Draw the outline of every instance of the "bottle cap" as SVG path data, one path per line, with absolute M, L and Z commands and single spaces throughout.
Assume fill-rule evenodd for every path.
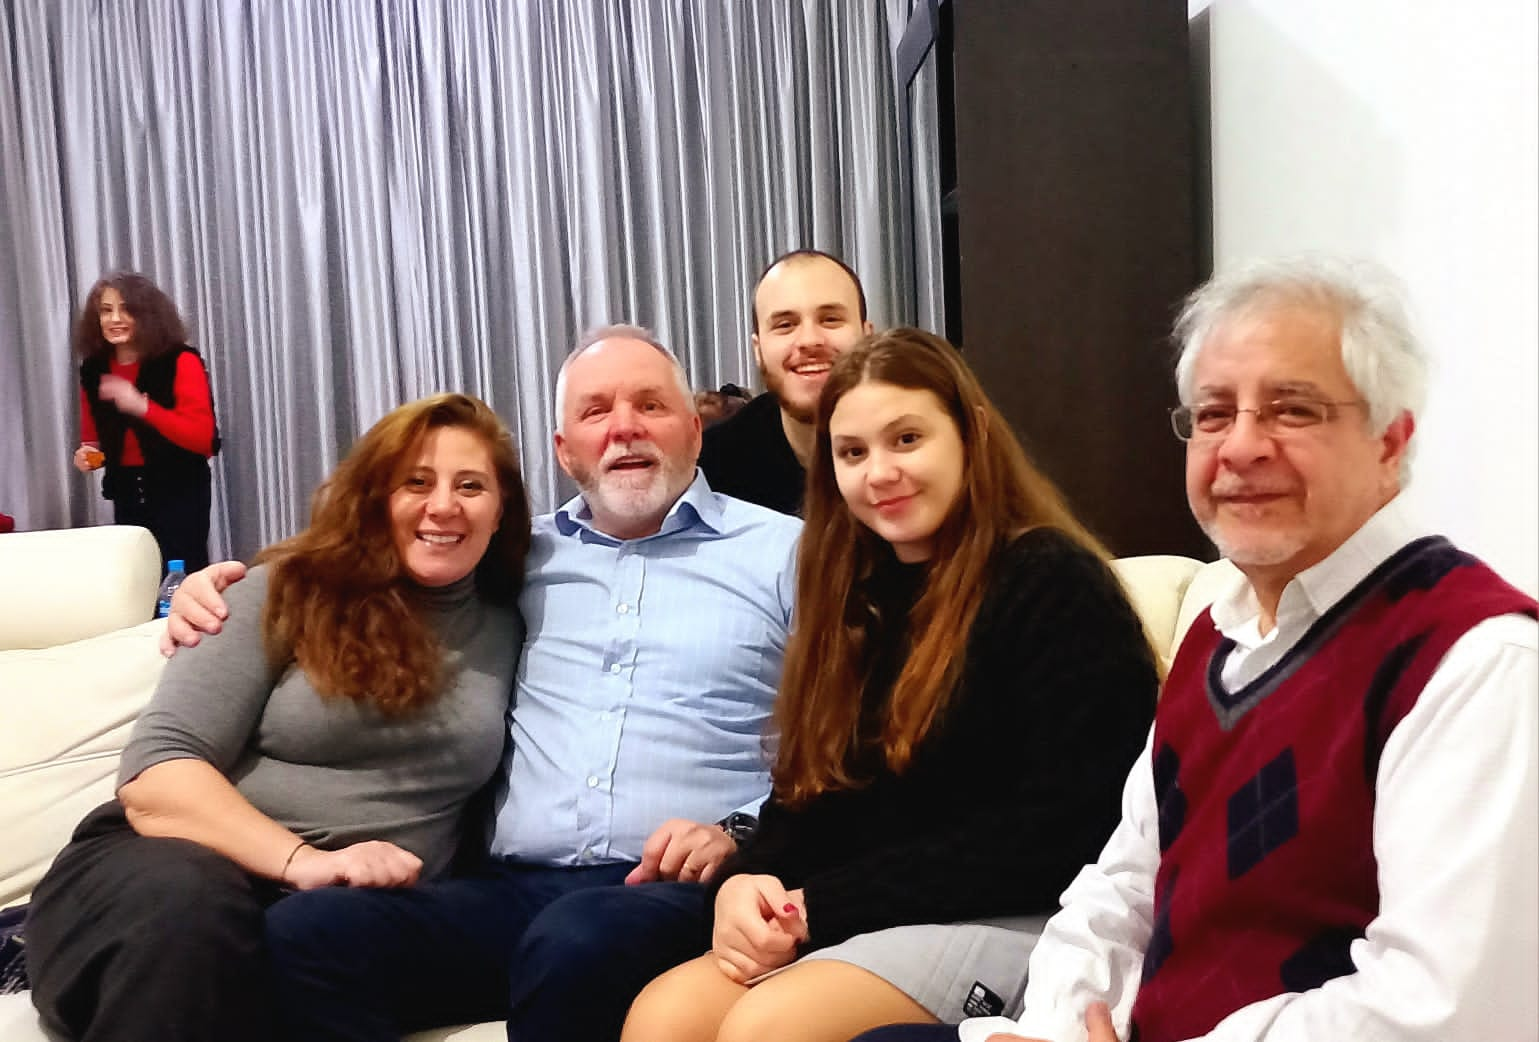
M 185 561 L 181 559 L 173 559 L 168 562 L 168 575 L 170 572 L 185 571 Z

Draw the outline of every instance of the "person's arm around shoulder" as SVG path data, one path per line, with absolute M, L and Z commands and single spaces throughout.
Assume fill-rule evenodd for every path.
M 222 595 L 227 588 L 246 576 L 246 566 L 240 562 L 231 560 L 215 563 L 186 577 L 172 598 L 166 629 L 161 638 L 160 649 L 164 656 L 171 657 L 179 647 L 195 647 L 203 634 L 218 634 L 228 616 L 228 608 Z

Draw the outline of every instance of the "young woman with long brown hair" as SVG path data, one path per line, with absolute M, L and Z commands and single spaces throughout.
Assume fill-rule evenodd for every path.
M 1120 788 L 1152 721 L 1158 676 L 1148 643 L 1099 546 L 1033 466 L 956 351 L 943 340 L 918 330 L 898 328 L 869 338 L 837 359 L 820 400 L 800 551 L 795 623 L 775 713 L 773 793 L 762 810 L 757 834 L 725 868 L 715 899 L 712 951 L 655 980 L 631 1007 L 625 1042 L 699 1042 L 768 1039 L 838 1042 L 882 1023 L 951 1020 L 1016 1001 L 1033 932 L 1078 868 L 1093 857 L 1118 819 Z
M 367 432 L 315 495 L 309 528 L 261 553 L 250 576 L 227 593 L 231 611 L 223 630 L 173 658 L 122 755 L 117 798 L 90 813 L 37 887 L 26 926 L 33 1001 L 50 1027 L 71 1038 L 184 1042 L 270 1039 L 273 1031 L 262 934 L 264 909 L 293 891 L 329 886 L 401 887 L 445 871 L 461 839 L 467 802 L 492 777 L 502 758 L 507 704 L 522 635 L 516 605 L 530 538 L 530 517 L 512 438 L 487 405 L 453 393 L 398 407 Z
M 210 458 L 219 451 L 220 443 L 207 370 L 199 353 L 187 344 L 187 331 L 174 303 L 151 279 L 135 272 L 120 272 L 104 276 L 91 287 L 74 329 L 74 348 L 81 361 L 79 370 L 82 438 L 71 460 L 77 470 L 88 472 L 105 467 L 102 494 L 113 502 L 115 523 L 147 527 L 160 545 L 163 563 L 183 559 L 188 574 L 207 565 L 211 498 Z

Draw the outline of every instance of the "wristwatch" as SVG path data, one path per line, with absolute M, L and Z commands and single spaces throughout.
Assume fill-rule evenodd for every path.
M 733 812 L 716 823 L 737 845 L 741 846 L 753 838 L 758 828 L 758 820 L 755 816 L 742 812 Z

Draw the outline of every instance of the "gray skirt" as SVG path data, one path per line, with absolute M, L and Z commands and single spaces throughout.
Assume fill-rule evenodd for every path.
M 1029 958 L 1048 916 L 1002 918 L 955 923 L 901 926 L 855 936 L 841 943 L 809 953 L 790 965 L 822 959 L 841 961 L 865 969 L 907 994 L 944 1024 L 956 1024 L 971 1016 L 1018 1016 L 1021 1011 Z

